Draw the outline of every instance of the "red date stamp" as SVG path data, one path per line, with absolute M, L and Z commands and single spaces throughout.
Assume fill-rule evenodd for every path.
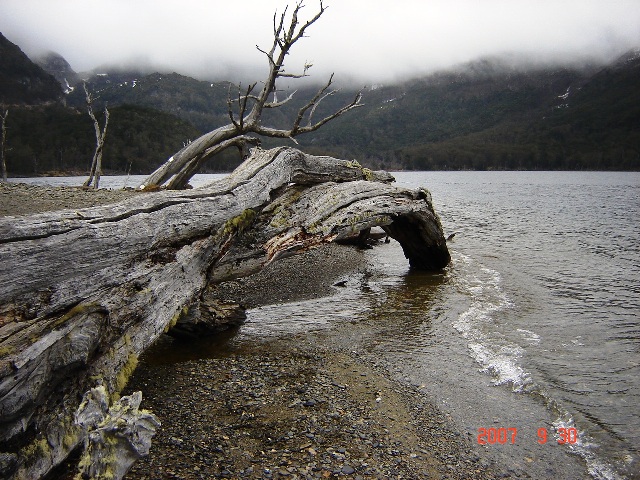
M 478 429 L 478 436 L 477 438 L 478 444 L 484 445 L 505 444 L 515 444 L 517 436 L 517 428 L 481 428 Z M 564 428 L 562 427 L 557 429 L 557 443 L 561 445 L 564 444 L 575 444 L 578 440 L 578 432 L 576 428 Z M 539 428 L 537 432 L 538 440 L 539 445 L 547 443 L 548 437 L 548 432 L 546 428 Z

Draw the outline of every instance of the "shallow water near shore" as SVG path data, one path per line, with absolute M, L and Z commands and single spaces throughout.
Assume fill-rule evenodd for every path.
M 383 246 L 370 252 L 370 275 L 351 278 L 352 294 L 339 292 L 334 304 L 291 305 L 286 309 L 272 307 L 251 313 L 244 334 L 263 331 L 254 324 L 269 325 L 272 318 L 297 319 L 306 309 L 320 326 L 328 320 L 339 323 L 344 314 L 359 323 L 339 330 L 355 349 L 361 349 L 406 380 L 420 387 L 457 421 L 462 430 L 475 440 L 479 428 L 517 428 L 516 443 L 494 444 L 482 448 L 504 463 L 517 465 L 537 478 L 566 478 L 605 478 L 639 478 L 640 406 L 640 287 L 640 175 L 621 173 L 438 172 L 396 174 L 400 184 L 429 187 L 447 233 L 458 232 L 450 246 L 454 261 L 444 276 L 410 273 L 399 247 Z M 577 428 L 578 436 L 576 443 L 558 445 L 558 428 Z
M 345 277 L 346 283 L 331 297 L 250 309 L 246 325 L 194 351 L 158 354 L 166 362 L 222 355 L 270 342 L 273 338 L 308 332 L 315 340 L 354 352 L 386 368 L 402 381 L 418 387 L 476 444 L 480 428 L 517 429 L 516 439 L 476 447 L 484 455 L 535 478 L 598 479 L 640 478 L 640 228 L 640 173 L 579 172 L 416 172 L 395 174 L 400 185 L 428 187 L 447 234 L 458 232 L 450 246 L 453 264 L 441 275 L 411 272 L 397 242 L 367 250 L 366 269 Z M 557 429 L 577 429 L 577 442 L 559 446 Z M 194 185 L 209 182 L 208 176 L 198 176 Z M 539 435 L 547 432 L 545 444 Z

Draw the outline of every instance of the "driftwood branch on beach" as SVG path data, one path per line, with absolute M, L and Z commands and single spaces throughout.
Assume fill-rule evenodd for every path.
M 208 311 L 199 304 L 208 284 L 253 273 L 276 259 L 328 243 L 348 238 L 377 225 L 400 242 L 412 267 L 436 271 L 445 267 L 450 260 L 441 226 L 426 189 L 409 190 L 392 185 L 389 173 L 366 170 L 356 162 L 307 155 L 295 149 L 281 148 L 267 151 L 257 149 L 233 174 L 207 187 L 185 191 L 162 191 L 144 194 L 114 205 L 15 217 L 0 218 L 0 376 L 0 475 L 10 478 L 38 478 L 63 460 L 77 445 L 86 444 L 87 433 L 75 419 L 84 394 L 101 386 L 115 402 L 137 364 L 138 356 L 162 334 L 187 317 L 192 321 Z

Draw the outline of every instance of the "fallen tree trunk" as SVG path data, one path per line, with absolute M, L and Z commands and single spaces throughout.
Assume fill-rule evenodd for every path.
M 361 231 L 378 225 L 400 242 L 412 267 L 438 271 L 451 261 L 441 227 L 427 190 L 412 191 L 391 185 L 392 177 L 385 172 L 371 172 L 355 162 L 306 155 L 295 149 L 282 148 L 266 151 L 257 149 L 232 175 L 203 189 L 149 193 L 114 205 L 0 219 L 0 365 L 0 453 L 0 474 L 9 478 L 38 478 L 64 459 L 78 445 L 86 442 L 86 432 L 74 419 L 85 393 L 100 386 L 116 400 L 136 365 L 138 356 L 161 335 L 181 320 L 207 312 L 199 304 L 207 284 L 249 274 L 280 257 L 356 235 Z

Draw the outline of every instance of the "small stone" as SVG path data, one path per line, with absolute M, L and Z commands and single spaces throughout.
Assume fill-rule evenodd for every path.
M 346 475 L 350 475 L 354 473 L 355 473 L 355 469 L 352 467 L 348 465 L 346 465 L 342 467 L 341 472 Z

